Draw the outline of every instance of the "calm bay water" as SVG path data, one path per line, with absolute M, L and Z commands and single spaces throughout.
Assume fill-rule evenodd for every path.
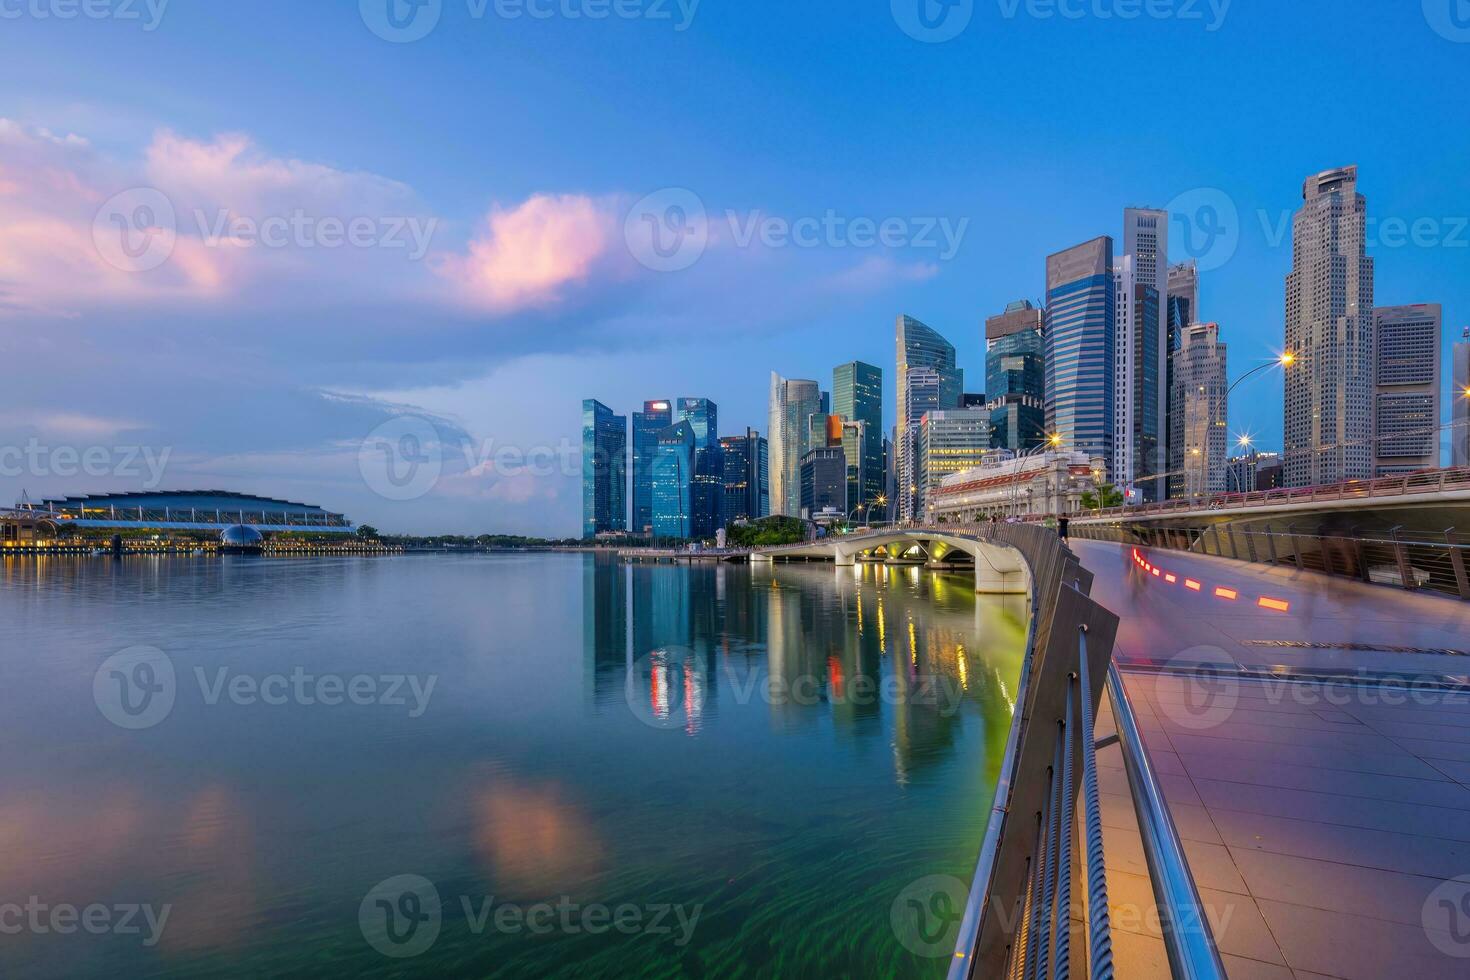
M 1015 601 L 976 598 L 967 577 L 885 568 L 622 566 L 592 555 L 301 559 L 209 558 L 13 560 L 0 564 L 5 779 L 0 780 L 0 970 L 7 976 L 938 977 L 948 965 L 942 938 L 930 949 L 891 923 L 911 883 L 935 874 L 970 882 L 1009 724 L 1025 630 Z M 951 908 L 924 901 L 939 923 Z

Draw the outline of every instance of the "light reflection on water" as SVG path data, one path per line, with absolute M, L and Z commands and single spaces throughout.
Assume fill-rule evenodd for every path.
M 618 565 L 599 556 L 540 556 L 292 560 L 181 558 L 0 563 L 0 614 L 22 640 L 0 656 L 0 679 L 15 702 L 0 722 L 11 755 L 0 793 L 0 902 L 169 904 L 173 910 L 157 946 L 144 949 L 135 937 L 23 933 L 5 940 L 6 975 L 197 976 L 306 972 L 318 975 L 627 976 L 939 976 L 947 963 L 906 952 L 889 928 L 889 907 L 908 882 L 935 872 L 969 879 L 1008 728 L 1024 633 L 1020 601 L 975 596 L 967 579 L 908 567 Z M 207 703 L 196 677 L 246 674 L 433 675 L 438 682 L 421 717 L 384 705 Z M 493 904 L 555 902 L 684 906 L 701 910 L 687 946 L 666 935 L 475 930 L 474 911 Z M 166 652 L 178 672 L 177 703 L 157 727 L 129 732 L 108 723 L 93 700 L 92 675 L 111 654 L 142 643 Z M 411 959 L 386 959 L 364 941 L 358 907 L 377 882 L 404 873 L 429 879 L 443 903 L 442 928 L 430 949 Z

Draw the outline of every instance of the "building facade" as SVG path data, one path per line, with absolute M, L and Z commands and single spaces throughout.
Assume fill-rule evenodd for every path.
M 1045 439 L 1045 378 L 1044 313 L 1027 300 L 1010 303 L 1005 312 L 986 321 L 986 382 L 992 430 L 992 447 L 1021 452 L 1041 446 Z
M 726 525 L 740 521 L 754 521 L 769 514 L 768 467 L 768 442 L 756 430 L 748 428 L 743 436 L 727 436 L 720 439 L 724 478 L 724 520 Z
M 1103 473 L 1104 460 L 1079 452 L 1045 452 L 1026 457 L 1016 457 L 1003 449 L 989 454 L 981 466 L 953 474 L 941 482 L 930 496 L 927 512 L 929 520 L 966 523 L 982 521 L 992 516 L 1069 515 L 1083 511 L 1083 495 L 1094 492 Z
M 1226 488 L 1227 492 L 1236 493 L 1276 489 L 1281 486 L 1282 465 L 1280 454 L 1253 451 L 1228 459 Z
M 695 437 L 695 458 L 692 493 L 692 536 L 696 538 L 712 537 L 723 525 L 724 485 L 724 474 L 718 430 L 718 408 L 709 398 L 678 398 L 677 407 L 678 421 L 688 422 Z
M 963 372 L 957 367 L 955 347 L 939 333 L 916 319 L 907 315 L 900 315 L 897 320 L 896 335 L 898 438 L 895 478 L 898 485 L 900 518 L 913 518 L 921 512 L 913 509 L 914 501 L 906 488 L 917 485 L 917 462 L 914 450 L 914 437 L 917 433 L 917 422 L 922 413 L 913 411 L 914 402 L 908 390 L 912 371 L 930 371 L 937 380 L 937 408 L 960 408 L 963 395 Z
M 850 436 L 845 433 L 843 441 L 848 453 L 848 464 L 850 476 L 850 498 L 867 509 L 874 507 L 885 492 L 883 448 L 883 376 L 881 368 L 859 361 L 838 365 L 833 372 L 831 411 L 848 423 L 857 423 L 861 429 L 860 445 L 856 458 L 852 447 L 846 447 Z
M 1170 497 L 1186 497 L 1225 492 L 1229 481 L 1227 460 L 1228 446 L 1228 381 L 1226 345 L 1219 341 L 1217 323 L 1191 325 L 1182 335 L 1180 349 L 1173 357 L 1174 390 L 1172 394 L 1170 485 Z
M 920 479 L 920 500 L 926 499 L 949 475 L 977 468 L 992 451 L 992 438 L 990 412 L 982 408 L 975 409 L 941 410 L 928 412 L 922 418 L 919 425 L 918 452 Z
M 1046 361 L 1045 425 L 1048 433 L 1059 435 L 1065 448 L 1102 458 L 1110 478 L 1113 473 L 1116 329 L 1113 269 L 1113 239 L 1104 236 L 1049 256 L 1046 265 L 1047 301 L 1045 339 Z
M 1461 342 L 1454 343 L 1452 355 L 1453 366 L 1451 426 L 1452 465 L 1459 467 L 1470 466 L 1470 327 L 1466 327 Z
M 1377 307 L 1374 312 L 1375 379 L 1374 398 L 1374 476 L 1389 476 L 1439 467 L 1440 457 L 1442 307 L 1438 303 Z
M 814 448 L 804 455 L 801 464 L 801 516 L 811 520 L 824 511 L 835 512 L 845 517 L 849 511 L 847 493 L 848 465 L 842 446 Z
M 810 415 L 823 414 L 821 389 L 816 381 L 784 378 L 772 372 L 769 408 L 770 507 L 773 515 L 800 516 L 800 461 L 808 447 Z
M 652 522 L 652 468 L 657 449 L 658 434 L 672 424 L 672 403 L 666 400 L 644 401 L 643 411 L 632 413 L 632 430 L 631 520 L 629 529 L 636 534 L 651 534 Z
M 586 399 L 583 404 L 582 449 L 583 505 L 583 538 L 592 538 L 598 534 L 627 530 L 627 417 L 615 414 L 611 409 L 594 399 Z
M 654 537 L 686 539 L 694 537 L 693 500 L 694 475 L 696 467 L 696 442 L 694 430 L 689 422 L 682 420 L 659 433 L 652 474 L 652 524 Z
M 904 520 L 913 520 L 923 513 L 922 495 L 923 483 L 919 465 L 921 450 L 921 436 L 920 425 L 924 415 L 940 410 L 943 403 L 943 378 L 939 372 L 929 368 L 912 368 L 907 372 L 904 387 L 904 415 L 906 428 L 899 432 L 899 465 L 896 473 L 899 517 Z
M 1286 321 L 1285 350 L 1296 358 L 1285 378 L 1284 434 L 1285 477 L 1288 487 L 1312 486 L 1373 477 L 1373 358 L 1374 264 L 1366 254 L 1367 201 L 1357 190 L 1357 167 L 1346 167 L 1309 176 L 1303 186 L 1303 204 L 1293 218 L 1293 268 L 1286 281 Z
M 1167 471 L 1161 455 L 1167 442 L 1161 431 L 1167 409 L 1167 399 L 1163 393 L 1167 376 L 1166 353 L 1167 339 L 1160 327 L 1160 302 L 1158 289 L 1139 280 L 1137 256 L 1123 255 L 1113 266 L 1117 332 L 1115 344 L 1115 400 L 1113 412 L 1115 479 L 1125 489 L 1129 503 L 1154 502 L 1163 498 L 1159 475 Z

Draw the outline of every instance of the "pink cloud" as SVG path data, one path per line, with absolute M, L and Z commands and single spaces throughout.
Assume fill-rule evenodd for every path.
M 512 208 L 497 208 L 490 213 L 480 236 L 470 241 L 466 254 L 441 256 L 435 270 L 456 284 L 468 302 L 496 312 L 555 303 L 570 287 L 587 283 L 606 254 L 616 233 L 616 217 L 611 207 L 584 196 L 539 194 Z

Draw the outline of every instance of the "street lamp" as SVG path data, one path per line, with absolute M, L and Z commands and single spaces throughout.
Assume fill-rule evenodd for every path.
M 1244 449 L 1252 449 L 1252 438 L 1248 435 L 1241 435 L 1238 440 L 1238 447 Z M 1227 465 L 1227 481 L 1236 475 L 1235 468 Z M 1237 479 L 1237 492 L 1245 492 L 1244 486 Z

